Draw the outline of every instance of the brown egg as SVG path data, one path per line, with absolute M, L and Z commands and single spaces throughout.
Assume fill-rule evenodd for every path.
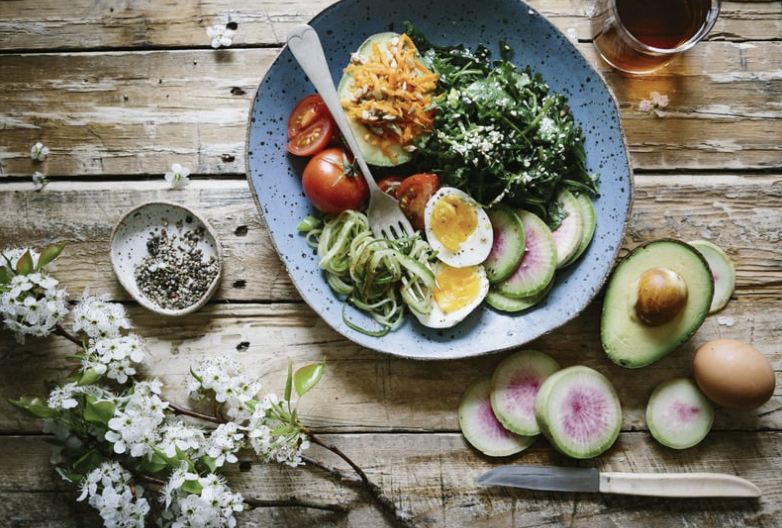
M 698 385 L 705 395 L 716 404 L 729 409 L 742 410 L 750 410 L 761 406 L 771 398 L 775 387 L 775 373 L 768 359 L 753 346 L 734 339 L 718 339 L 706 343 L 698 349 L 693 359 L 693 375 Z

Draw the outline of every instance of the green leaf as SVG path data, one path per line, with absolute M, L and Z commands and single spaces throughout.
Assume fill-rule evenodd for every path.
M 313 364 L 305 366 L 297 370 L 294 376 L 294 383 L 297 393 L 300 397 L 317 385 L 321 378 L 325 369 L 325 364 L 323 360 L 319 363 Z
M 9 284 L 11 280 L 11 276 L 9 274 L 8 270 L 5 266 L 1 266 L 3 267 L 0 267 L 0 285 L 2 285 Z
M 215 459 L 207 455 L 203 455 L 198 461 L 199 465 L 201 465 L 205 467 L 210 474 L 216 472 L 217 468 L 215 461 Z
M 190 373 L 193 378 L 200 384 L 204 383 L 203 382 L 203 380 L 191 367 L 190 369 Z
M 167 457 L 163 454 L 158 453 L 159 449 L 155 451 L 150 457 L 146 457 L 142 459 L 141 468 L 144 472 L 152 473 L 156 473 L 170 467 Z
M 181 489 L 186 492 L 193 494 L 200 495 L 204 487 L 196 480 L 185 480 L 181 486 Z
M 85 475 L 102 464 L 106 460 L 99 452 L 92 450 L 86 453 L 73 464 L 73 469 L 80 474 Z
M 31 416 L 37 418 L 54 418 L 60 415 L 60 411 L 49 407 L 46 404 L 46 400 L 39 396 L 31 395 L 26 395 L 17 400 L 7 400 L 14 406 L 24 411 Z
M 284 393 L 284 401 L 290 402 L 292 391 L 292 383 L 293 377 L 292 362 L 289 362 L 286 383 Z
M 65 242 L 49 246 L 43 249 L 39 258 L 37 268 L 35 269 L 39 270 L 50 263 L 54 261 L 62 252 L 65 246 Z
M 97 401 L 93 396 L 87 398 L 86 405 L 84 411 L 84 419 L 90 423 L 107 425 L 109 420 L 113 418 L 116 408 L 113 402 L 104 400 L 102 401 Z
M 16 266 L 16 270 L 17 274 L 24 276 L 31 274 L 34 270 L 34 265 L 32 256 L 29 249 L 18 259 Z
M 78 386 L 82 386 L 91 385 L 101 378 L 102 374 L 97 373 L 94 369 L 90 368 L 85 371 L 82 374 L 79 378 L 77 384 Z

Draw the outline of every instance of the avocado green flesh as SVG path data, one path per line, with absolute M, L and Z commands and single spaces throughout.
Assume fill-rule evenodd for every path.
M 356 139 L 362 154 L 369 165 L 388 167 L 399 165 L 409 161 L 412 157 L 411 153 L 403 149 L 401 145 L 390 145 L 389 149 L 396 157 L 395 161 L 386 155 L 381 148 L 366 141 L 365 137 L 372 132 L 366 126 L 349 117 L 348 120 L 353 133 Z M 357 51 L 358 55 L 367 55 L 371 52 L 373 43 L 376 42 L 382 46 L 400 34 L 392 32 L 383 32 L 371 36 L 364 41 Z M 344 73 L 337 87 L 338 96 L 341 101 L 350 97 L 355 89 L 353 73 Z
M 636 368 L 648 365 L 667 355 L 692 336 L 702 323 L 708 313 L 714 293 L 714 282 L 707 262 L 694 248 L 682 242 L 674 240 L 659 240 L 636 249 L 617 266 L 609 282 L 605 295 L 601 323 L 601 338 L 604 350 L 615 363 L 630 368 Z M 686 304 L 675 318 L 658 326 L 646 326 L 635 315 L 634 305 L 637 282 L 643 272 L 652 268 L 667 268 L 677 273 L 686 282 L 688 294 Z

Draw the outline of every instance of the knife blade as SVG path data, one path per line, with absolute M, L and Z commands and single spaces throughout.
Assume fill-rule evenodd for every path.
M 601 472 L 594 468 L 533 466 L 525 465 L 509 465 L 491 469 L 479 477 L 476 482 L 483 486 L 504 486 L 548 491 L 587 492 L 647 496 L 688 498 L 692 497 L 760 497 L 761 491 L 754 483 L 734 475 L 719 473 L 639 473 Z

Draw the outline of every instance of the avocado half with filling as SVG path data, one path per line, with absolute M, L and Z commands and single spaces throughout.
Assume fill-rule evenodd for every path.
M 371 133 L 365 125 L 349 117 L 348 121 L 362 153 L 366 161 L 369 165 L 388 167 L 399 165 L 410 161 L 412 154 L 404 149 L 399 145 L 390 145 L 389 149 L 396 158 L 395 161 L 384 154 L 381 148 L 366 141 L 367 135 Z M 397 32 L 383 32 L 372 35 L 363 42 L 357 51 L 358 55 L 367 56 L 371 53 L 373 44 L 377 43 L 381 48 L 386 46 L 388 42 L 400 36 Z M 356 89 L 354 82 L 354 75 L 347 71 L 342 77 L 337 87 L 338 94 L 340 101 L 347 99 L 353 94 Z
M 607 286 L 601 318 L 601 339 L 604 350 L 615 363 L 628 368 L 643 367 L 661 359 L 687 340 L 697 331 L 708 313 L 714 293 L 714 281 L 707 261 L 695 248 L 679 240 L 664 239 L 655 241 L 635 249 L 617 265 Z

